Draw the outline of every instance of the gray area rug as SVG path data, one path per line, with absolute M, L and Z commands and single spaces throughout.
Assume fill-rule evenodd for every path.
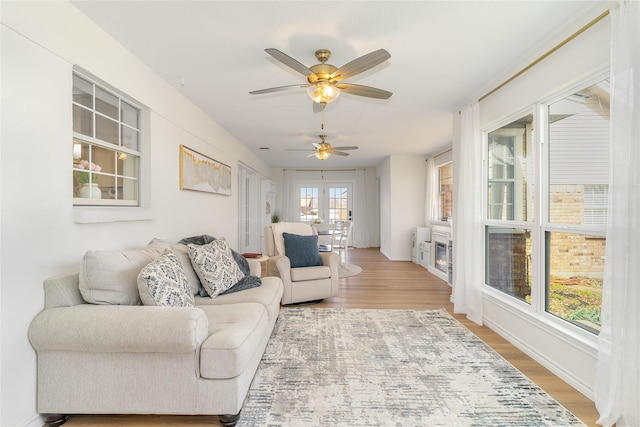
M 445 311 L 294 308 L 283 308 L 242 410 L 238 426 L 477 426 L 482 427 L 495 426 L 584 426 L 582 422 L 532 382 Z

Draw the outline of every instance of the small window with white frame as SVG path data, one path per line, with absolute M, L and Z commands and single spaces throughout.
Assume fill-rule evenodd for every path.
M 72 142 L 73 164 L 73 206 L 140 206 L 140 166 L 142 154 L 141 149 L 141 108 L 126 98 L 80 74 L 74 72 L 72 104 L 73 114 L 73 137 Z

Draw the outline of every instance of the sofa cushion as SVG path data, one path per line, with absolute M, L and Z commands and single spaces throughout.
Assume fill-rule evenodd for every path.
M 280 308 L 280 303 L 283 292 L 283 287 L 282 280 L 278 277 L 273 276 L 263 277 L 261 286 L 240 292 L 221 294 L 214 298 L 194 296 L 196 306 L 231 304 L 250 302 L 256 302 L 261 304 L 266 307 L 270 319 L 277 318 Z
M 199 287 L 201 286 L 199 278 L 193 267 L 189 255 L 188 247 L 184 244 L 178 243 L 174 243 L 161 239 L 155 238 L 149 243 L 148 247 L 156 247 L 172 251 L 176 256 L 189 282 L 190 287 L 193 294 L 194 295 L 198 294 Z
M 318 235 L 308 235 L 304 236 L 285 232 L 281 234 L 283 235 L 285 247 L 285 253 L 290 261 L 291 268 L 317 266 L 322 265 L 318 245 Z
M 193 295 L 186 275 L 183 270 L 177 257 L 173 252 L 166 252 L 166 253 L 143 268 L 137 277 L 137 282 L 141 300 L 144 305 L 151 305 L 177 307 L 191 307 L 195 306 Z
M 202 344 L 200 350 L 200 374 L 202 378 L 217 379 L 227 379 L 236 377 L 244 372 L 250 360 L 255 357 L 255 353 L 264 351 L 261 345 L 269 334 L 268 328 L 270 324 L 266 308 L 260 303 L 238 303 L 232 304 L 201 306 L 209 322 L 209 336 Z
M 79 275 L 79 288 L 85 301 L 94 304 L 138 305 L 141 303 L 137 284 L 137 278 L 142 268 L 161 255 L 163 251 L 158 248 L 147 247 L 145 248 L 120 251 L 88 251 L 82 258 Z
M 188 244 L 189 253 L 192 264 L 202 284 L 210 297 L 215 297 L 222 292 L 232 287 L 245 276 L 234 259 L 229 246 L 224 238 L 221 238 L 204 245 Z

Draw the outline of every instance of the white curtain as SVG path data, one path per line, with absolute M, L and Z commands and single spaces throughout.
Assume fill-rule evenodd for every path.
M 282 196 L 282 204 L 281 221 L 286 222 L 294 221 L 295 222 L 300 221 L 299 206 L 299 200 L 296 196 L 295 179 L 295 170 L 285 169 L 283 173 L 283 186 L 281 194 Z
M 353 226 L 350 239 L 353 246 L 359 248 L 365 248 L 370 246 L 369 235 L 369 230 L 367 218 L 372 216 L 367 214 L 367 203 L 366 196 L 367 190 L 366 188 L 365 169 L 358 169 L 355 173 L 355 181 L 353 203 Z
M 599 345 L 595 392 L 596 406 L 600 414 L 599 425 L 622 427 L 640 425 L 640 397 L 639 393 L 640 377 L 639 361 L 640 321 L 640 175 L 638 171 L 640 167 L 640 3 L 633 1 L 622 1 L 611 8 L 611 133 L 608 223 L 602 305 L 601 309 L 602 329 L 599 335 Z
M 482 185 L 482 143 L 479 122 L 479 103 L 475 102 L 461 110 L 459 132 L 454 132 L 453 144 L 453 191 L 454 195 L 453 220 L 453 288 L 454 312 L 466 314 L 468 319 L 478 324 L 482 325 L 482 287 L 484 280 L 482 260 L 483 248 Z
M 438 171 L 435 165 L 435 159 L 432 157 L 427 160 L 426 169 L 425 203 L 425 211 L 424 225 L 428 226 L 432 220 L 440 219 L 437 210 L 438 184 Z

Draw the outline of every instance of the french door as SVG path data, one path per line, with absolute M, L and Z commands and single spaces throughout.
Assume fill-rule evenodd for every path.
M 334 223 L 337 221 L 351 220 L 353 215 L 352 205 L 353 197 L 353 184 L 349 182 L 324 183 L 312 182 L 298 183 L 298 192 L 300 200 L 299 220 L 303 222 L 314 222 L 320 219 L 324 224 Z

